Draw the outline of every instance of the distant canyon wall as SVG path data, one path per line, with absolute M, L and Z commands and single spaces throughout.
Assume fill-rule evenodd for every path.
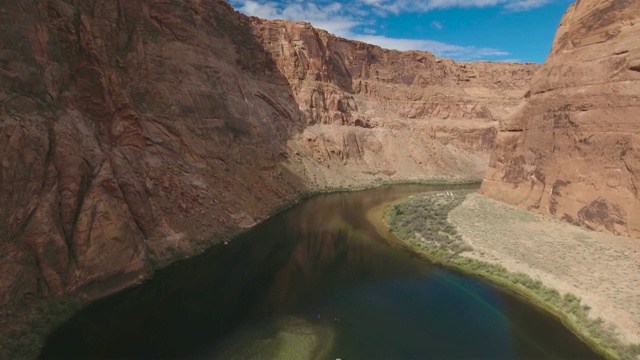
M 501 122 L 497 142 L 482 189 L 484 193 L 496 199 L 517 205 L 591 229 L 640 238 L 640 2 L 636 0 L 578 0 L 566 13 L 559 27 L 550 56 L 543 67 L 533 78 L 527 100 L 515 115 Z
M 302 173 L 312 184 L 338 186 L 374 179 L 438 177 L 442 178 L 481 177 L 486 168 L 497 131 L 496 122 L 514 111 L 528 88 L 528 83 L 539 66 L 534 64 L 462 63 L 437 58 L 429 53 L 415 51 L 401 52 L 336 37 L 322 30 L 315 29 L 307 23 L 251 19 L 254 29 L 279 71 L 287 80 L 298 105 L 301 120 L 306 128 L 301 134 L 292 137 L 288 144 L 295 155 L 289 160 L 296 173 Z
M 258 20 L 238 14 L 224 1 L 115 0 L 111 1 L 60 0 L 10 1 L 0 3 L 0 252 L 0 307 L 33 296 L 56 296 L 73 293 L 94 299 L 149 277 L 154 268 L 207 247 L 215 240 L 257 223 L 280 206 L 299 199 L 301 194 L 329 187 L 361 185 L 383 180 L 472 177 L 485 171 L 497 132 L 497 120 L 503 120 L 516 108 L 538 66 L 533 64 L 458 63 L 421 52 L 399 52 L 341 39 L 302 23 Z

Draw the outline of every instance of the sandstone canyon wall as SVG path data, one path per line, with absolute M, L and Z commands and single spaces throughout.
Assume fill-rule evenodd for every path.
M 640 69 L 640 2 L 636 0 L 579 0 L 568 9 L 559 27 L 551 54 L 542 69 L 534 76 L 527 100 L 519 112 L 501 123 L 496 146 L 482 189 L 484 193 L 499 200 L 514 204 L 588 228 L 640 238 Z
M 537 67 L 531 64 L 458 63 L 421 52 L 403 53 L 334 37 L 307 24 L 260 20 L 239 15 L 224 1 L 117 0 L 111 1 L 61 0 L 9 1 L 0 3 L 0 275 L 0 307 L 31 296 L 57 296 L 74 292 L 93 299 L 148 277 L 153 268 L 207 246 L 211 241 L 256 223 L 282 205 L 298 199 L 303 193 L 329 187 L 365 184 L 375 181 L 435 178 L 468 178 L 485 170 L 497 131 L 496 123 L 515 109 Z
M 495 120 L 501 119 L 516 109 L 537 66 L 532 64 L 457 63 L 422 52 L 400 52 L 335 37 L 306 23 L 262 20 L 251 18 L 253 25 L 266 48 L 289 83 L 300 109 L 301 120 L 307 125 L 304 132 L 289 142 L 290 147 L 296 149 L 290 163 L 296 173 L 303 173 L 312 184 L 342 186 L 378 178 L 455 177 L 483 176 L 496 135 Z

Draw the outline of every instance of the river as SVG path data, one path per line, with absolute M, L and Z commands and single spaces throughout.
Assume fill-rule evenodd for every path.
M 557 320 L 520 299 L 475 278 L 464 276 L 429 263 L 375 227 L 367 218 L 367 213 L 381 204 L 419 192 L 453 188 L 416 185 L 399 185 L 351 193 L 339 193 L 317 196 L 271 218 L 225 245 L 217 245 L 201 255 L 172 265 L 157 272 L 151 281 L 91 304 L 53 332 L 42 351 L 41 358 L 194 358 L 217 359 L 376 359 L 473 358 L 600 358 Z

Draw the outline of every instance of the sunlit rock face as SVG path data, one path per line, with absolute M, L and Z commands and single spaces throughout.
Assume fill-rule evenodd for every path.
M 580 0 L 569 8 L 561 23 L 550 55 L 546 63 L 533 79 L 527 100 L 519 112 L 501 123 L 497 143 L 482 190 L 485 194 L 508 203 L 515 204 L 592 229 L 640 238 L 640 203 L 639 199 L 640 179 L 640 2 L 633 0 Z
M 312 184 L 338 186 L 366 181 L 373 178 L 458 177 L 480 176 L 486 168 L 496 134 L 496 121 L 505 118 L 517 108 L 538 65 L 532 64 L 461 63 L 437 58 L 429 53 L 413 51 L 401 52 L 336 37 L 324 31 L 315 29 L 306 23 L 251 19 L 256 36 L 260 38 L 280 73 L 286 78 L 298 105 L 300 119 L 306 128 L 301 134 L 292 137 L 287 146 L 296 150 L 290 160 L 295 173 L 303 173 Z
M 338 38 L 303 23 L 265 21 L 240 15 L 224 1 L 116 0 L 112 1 L 42 0 L 25 2 L 5 1 L 0 6 L 0 249 L 0 307 L 30 296 L 56 296 L 73 292 L 89 298 L 99 297 L 147 278 L 155 267 L 203 249 L 216 239 L 252 225 L 268 216 L 274 209 L 299 198 L 301 194 L 332 186 L 362 185 L 381 180 L 472 177 L 485 171 L 497 131 L 497 120 L 505 119 L 517 106 L 538 66 L 531 64 L 458 63 L 421 52 L 399 52 Z

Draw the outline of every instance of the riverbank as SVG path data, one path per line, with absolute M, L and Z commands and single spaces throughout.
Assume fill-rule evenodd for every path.
M 526 211 L 491 200 L 474 193 L 462 191 L 450 191 L 412 196 L 405 202 L 388 207 L 383 219 L 394 234 L 417 252 L 433 261 L 468 274 L 481 277 L 525 298 L 535 305 L 555 315 L 570 329 L 596 350 L 608 358 L 634 359 L 640 356 L 640 347 L 637 340 L 640 335 L 640 298 L 636 295 L 640 284 L 640 245 L 631 239 L 586 231 L 571 225 L 536 216 Z
M 408 179 L 388 180 L 380 180 L 347 186 L 332 187 L 330 186 L 311 188 L 299 193 L 293 200 L 283 202 L 275 207 L 264 216 L 259 218 L 251 225 L 230 233 L 215 237 L 196 246 L 193 246 L 186 250 L 177 251 L 169 255 L 163 256 L 161 260 L 153 262 L 153 269 L 161 269 L 173 263 L 191 258 L 200 254 L 212 247 L 218 245 L 231 241 L 262 222 L 312 197 L 325 194 L 362 191 L 396 185 L 409 185 L 444 186 L 479 187 L 483 180 L 479 178 L 457 178 L 449 179 L 443 178 L 421 179 Z

